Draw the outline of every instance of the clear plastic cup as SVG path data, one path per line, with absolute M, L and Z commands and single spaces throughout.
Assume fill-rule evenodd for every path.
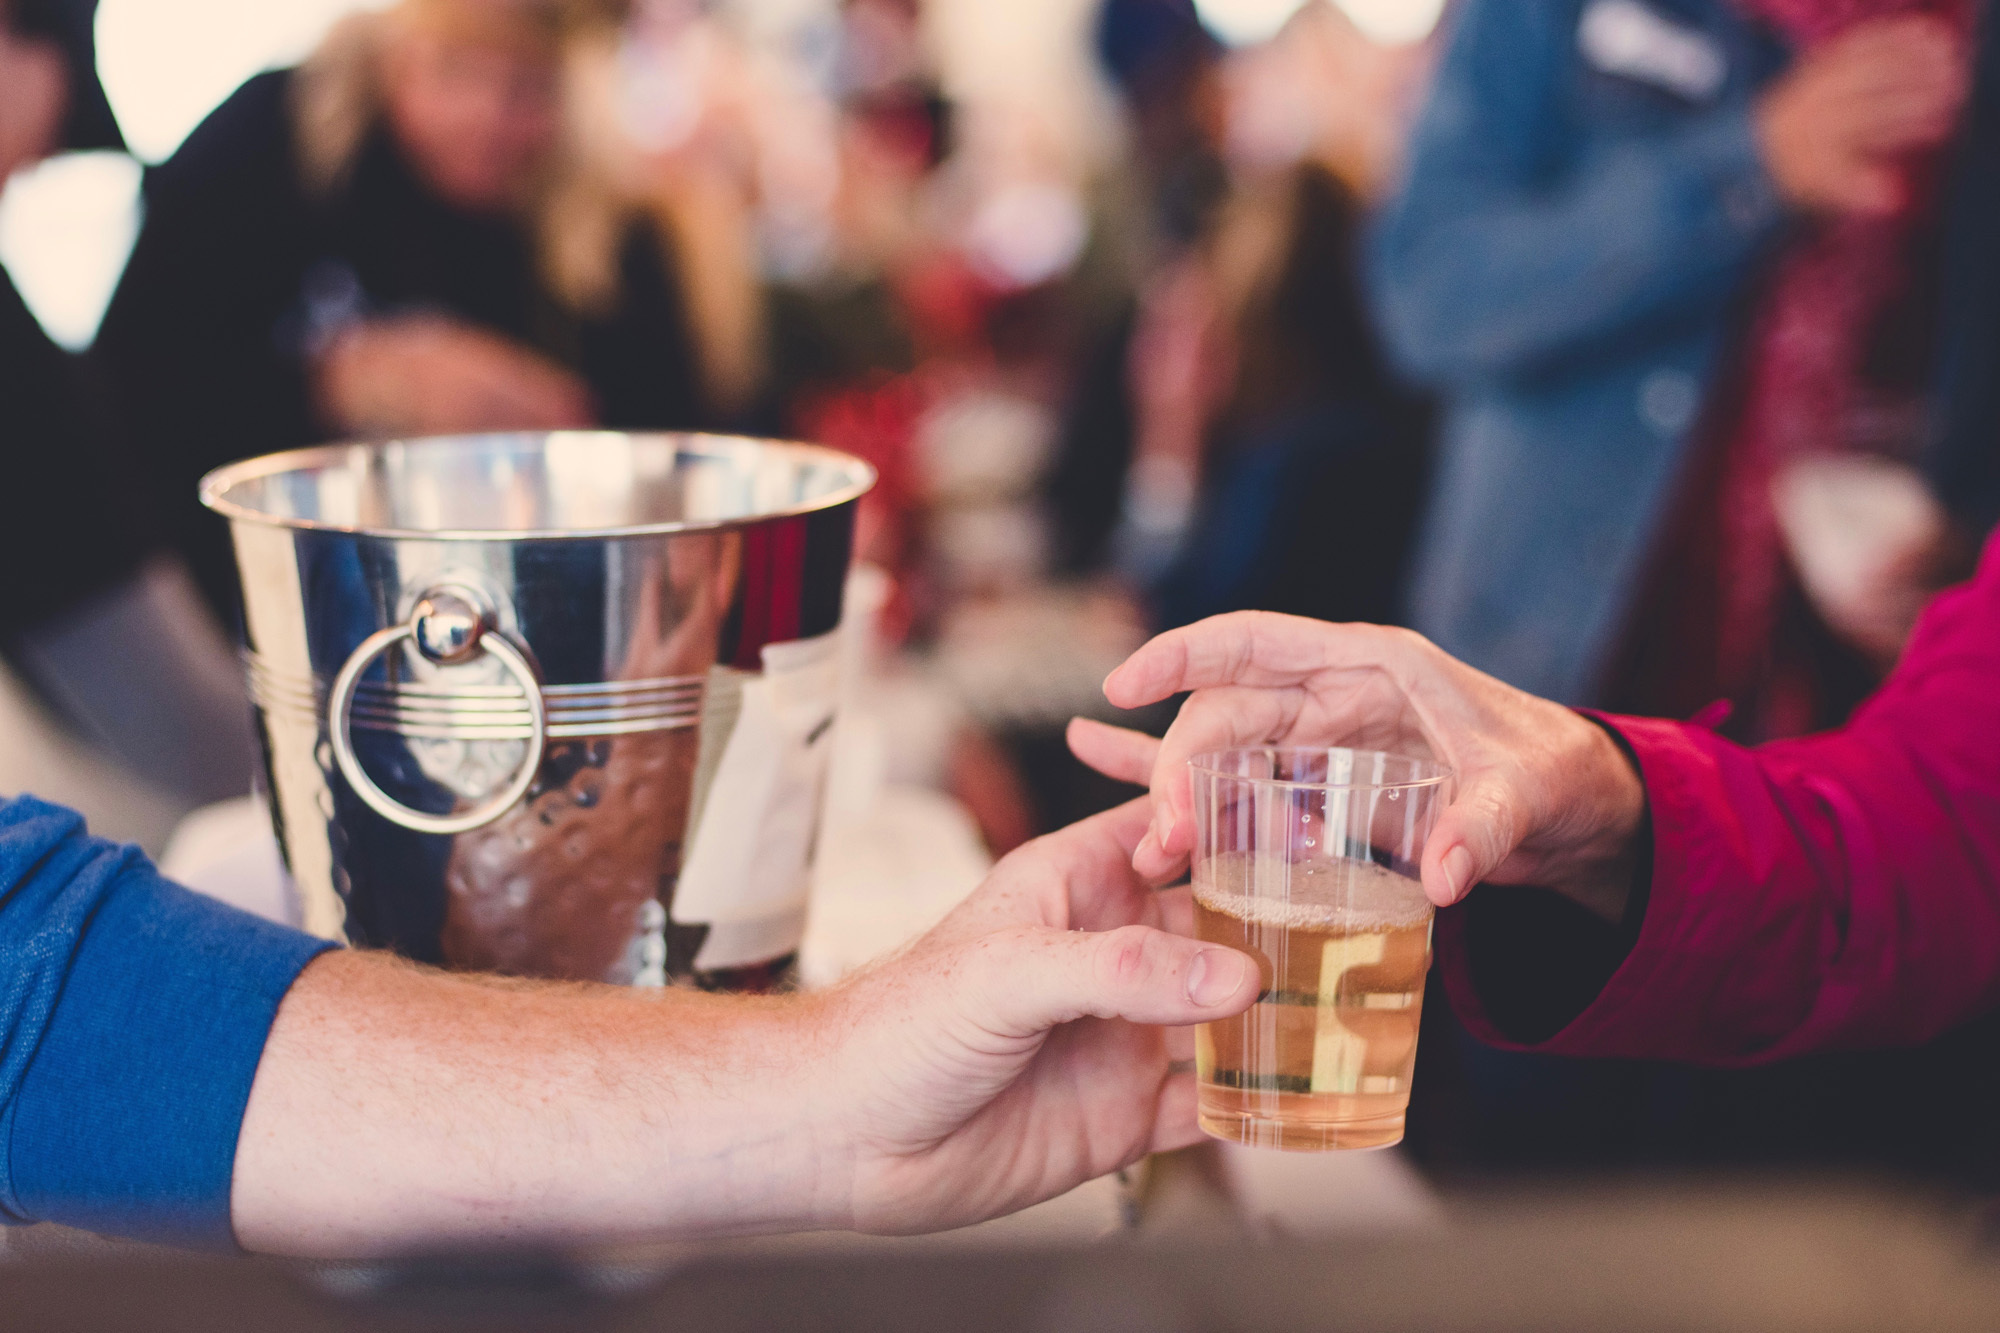
M 1403 1137 L 1431 940 L 1433 909 L 1418 883 L 1420 855 L 1444 800 L 1450 771 L 1429 760 L 1344 748 L 1250 748 L 1202 754 L 1190 762 L 1196 841 L 1191 866 L 1198 936 L 1251 954 L 1261 971 L 1261 997 L 1244 1015 L 1198 1026 L 1197 1065 L 1200 1126 L 1212 1136 L 1255 1146 L 1300 1150 L 1383 1147 Z

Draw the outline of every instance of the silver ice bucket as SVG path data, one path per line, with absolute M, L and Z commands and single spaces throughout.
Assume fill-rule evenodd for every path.
M 837 642 L 857 504 L 875 476 L 862 461 L 814 446 L 696 435 L 566 432 L 449 437 L 314 448 L 231 464 L 203 480 L 203 502 L 230 520 L 243 589 L 246 653 L 276 831 L 310 931 L 438 964 L 532 976 L 759 989 L 782 981 L 800 940 L 837 696 Z

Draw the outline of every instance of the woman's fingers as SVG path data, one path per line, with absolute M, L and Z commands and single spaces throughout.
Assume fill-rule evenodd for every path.
M 1150 779 L 1153 799 L 1153 826 L 1134 863 L 1140 873 L 1155 878 L 1174 873 L 1193 845 L 1192 801 L 1187 770 L 1188 761 L 1205 752 L 1239 746 L 1272 744 L 1289 738 L 1307 698 L 1298 688 L 1277 689 L 1245 687 L 1209 687 L 1189 697 L 1157 749 Z
M 1822 56 L 1843 85 L 1862 88 L 1905 83 L 1918 76 L 1962 63 L 1962 42 L 1948 23 L 1929 15 L 1900 15 L 1857 24 L 1821 48 Z
M 1076 716 L 1068 725 L 1067 743 L 1074 756 L 1096 771 L 1115 780 L 1143 787 L 1150 784 L 1161 741 L 1143 733 Z
M 1151 845 L 1164 860 L 1135 862 L 1143 875 L 1162 873 L 1165 861 L 1184 856 L 1193 848 L 1192 801 L 1187 764 L 1205 752 L 1244 746 L 1281 745 L 1343 745 L 1425 755 L 1434 749 L 1406 695 L 1385 670 L 1369 667 L 1323 671 L 1310 687 L 1269 688 L 1230 686 L 1201 689 L 1188 698 L 1160 746 L 1153 773 L 1154 818 Z
M 1913 97 L 1885 100 L 1880 106 L 1871 108 L 1865 123 L 1857 126 L 1850 137 L 1853 148 L 1872 153 L 1890 153 L 1930 146 L 1948 135 L 1955 121 L 1957 110 L 1955 102 L 1932 96 Z
M 1168 881 L 1179 877 L 1187 871 L 1191 846 L 1172 851 L 1155 831 L 1149 831 L 1136 850 L 1132 862 L 1134 870 L 1144 878 L 1158 882 Z
M 1189 847 L 1192 832 L 1186 826 L 1190 803 L 1183 771 L 1188 759 L 1207 750 L 1273 743 L 1407 745 L 1412 738 L 1391 734 L 1409 729 L 1411 714 L 1398 681 L 1416 669 L 1410 654 L 1423 642 L 1407 632 L 1368 625 L 1337 625 L 1266 613 L 1233 613 L 1166 633 L 1141 648 L 1106 680 L 1105 693 L 1114 705 L 1134 707 L 1193 690 L 1157 752 L 1152 780 L 1157 809 L 1153 838 L 1142 848 L 1141 873 L 1157 873 Z M 1300 728 L 1309 715 L 1314 725 Z
M 1328 667 L 1372 665 L 1398 654 L 1405 632 L 1368 625 L 1339 625 L 1265 612 L 1239 612 L 1215 617 L 1162 634 L 1140 648 L 1105 680 L 1105 695 L 1115 706 L 1131 708 L 1152 704 L 1182 692 L 1224 685 L 1291 686 Z
M 1193 842 L 1185 762 L 1200 751 L 1281 739 L 1297 714 L 1298 692 L 1248 688 L 1210 688 L 1189 699 L 1163 742 L 1133 731 L 1081 718 L 1072 719 L 1068 732 L 1069 746 L 1079 759 L 1109 777 L 1152 787 L 1152 825 L 1135 847 L 1134 868 L 1150 879 L 1164 879 L 1177 873 Z
M 1409 631 L 1368 625 L 1337 625 L 1265 613 L 1234 613 L 1166 633 L 1140 649 L 1106 680 L 1106 695 L 1114 704 L 1134 708 L 1185 691 L 1193 691 L 1155 753 L 1151 781 L 1154 802 L 1152 826 L 1134 852 L 1133 867 L 1143 876 L 1161 880 L 1182 870 L 1195 842 L 1187 764 L 1202 752 L 1255 744 L 1349 745 L 1450 758 L 1418 695 L 1457 698 L 1466 685 L 1451 674 L 1449 661 Z M 1140 749 L 1135 743 L 1072 728 L 1073 744 L 1104 771 L 1128 774 Z
M 1421 872 L 1426 895 L 1439 906 L 1448 906 L 1462 899 L 1476 884 L 1492 876 L 1515 850 L 1526 832 L 1521 814 L 1522 797 L 1505 775 L 1493 771 L 1473 776 L 1439 818 L 1422 855 Z
M 1162 776 L 1180 771 L 1195 756 L 1218 749 L 1283 743 L 1294 735 L 1295 729 L 1311 699 L 1304 687 L 1259 687 L 1246 685 L 1206 687 L 1189 696 L 1165 735 L 1156 754 L 1153 781 L 1156 798 L 1160 796 Z M 1186 783 L 1178 783 L 1184 795 Z

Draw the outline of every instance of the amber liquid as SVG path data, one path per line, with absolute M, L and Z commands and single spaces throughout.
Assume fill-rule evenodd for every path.
M 1262 985 L 1259 1001 L 1240 1017 L 1200 1025 L 1197 1031 L 1198 1113 L 1201 1127 L 1212 1136 L 1256 1146 L 1308 1150 L 1388 1146 L 1403 1136 L 1430 946 L 1432 910 L 1415 881 L 1368 862 L 1331 859 L 1290 864 L 1246 855 L 1224 855 L 1199 865 L 1194 884 L 1197 935 L 1248 953 L 1259 962 Z

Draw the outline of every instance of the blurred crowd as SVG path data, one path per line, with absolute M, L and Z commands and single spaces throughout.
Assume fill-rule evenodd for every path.
M 183 810 L 250 790 L 255 758 L 233 652 L 237 573 L 222 524 L 196 504 L 197 479 L 228 460 L 322 441 L 504 429 L 705 429 L 809 438 L 864 456 L 882 473 L 865 513 L 860 557 L 886 574 L 877 673 L 892 767 L 961 798 L 996 852 L 1118 799 L 1062 747 L 1064 721 L 1104 710 L 1099 681 L 1151 632 L 1237 608 L 1411 625 L 1484 672 L 1568 704 L 1706 719 L 1745 741 L 1833 726 L 1887 672 L 1927 596 L 1961 577 L 2000 511 L 1999 93 L 1976 0 L 1458 0 L 1431 35 L 1390 43 L 1331 0 L 1307 0 L 1272 37 L 1230 45 L 1189 0 L 1102 0 L 1083 25 L 1094 69 L 1082 119 L 956 87 L 924 0 L 843 0 L 822 10 L 697 0 L 400 0 L 345 17 L 298 66 L 253 77 L 145 178 L 143 229 L 92 347 L 74 358 L 50 345 L 10 286 L 0 297 L 0 654 L 43 710 Z M 1442 1004 L 1429 1011 L 1409 1148 L 1440 1171 L 1722 1160 L 1943 1163 L 2000 1102 L 1956 1046 L 1731 1074 L 1499 1055 L 1459 1036 Z M 0 177 L 58 148 L 114 147 L 120 131 L 94 80 L 84 0 L 0 0 Z M 1961 1081 L 1925 1143 L 1894 1143 L 1837 1113 L 1843 1085 L 1880 1078 Z

